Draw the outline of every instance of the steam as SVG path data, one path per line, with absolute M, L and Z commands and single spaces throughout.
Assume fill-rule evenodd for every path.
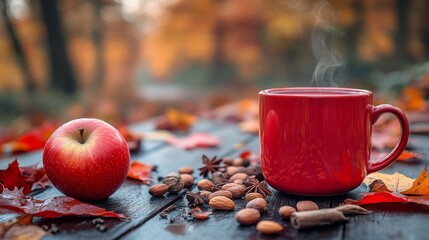
M 340 52 L 336 49 L 335 42 L 336 39 L 342 32 L 334 26 L 336 15 L 334 11 L 326 0 L 313 1 L 309 0 L 287 0 L 286 2 L 287 8 L 293 12 L 295 22 L 300 32 L 302 33 L 306 30 L 311 29 L 311 47 L 317 63 L 312 76 L 311 85 L 321 87 L 336 87 L 337 85 L 334 80 L 341 80 L 345 64 L 344 59 Z
M 337 49 L 335 45 L 335 39 L 341 32 L 331 24 L 335 18 L 335 15 L 328 2 L 324 0 L 322 1 L 318 1 L 314 9 L 315 22 L 311 37 L 311 44 L 313 53 L 317 61 L 317 64 L 313 73 L 311 85 L 321 87 L 336 87 L 337 85 L 334 80 L 342 77 L 345 64 L 344 59 L 340 52 Z

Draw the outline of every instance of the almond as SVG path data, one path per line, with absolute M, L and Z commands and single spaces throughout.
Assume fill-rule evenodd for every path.
M 181 178 L 184 183 L 184 187 L 187 188 L 192 187 L 194 183 L 194 177 L 192 175 L 188 174 L 181 174 Z
M 256 198 L 264 198 L 261 194 L 254 192 L 250 192 L 252 193 L 247 193 L 245 196 L 245 198 L 246 202 L 250 202 L 252 200 Z
M 279 210 L 278 212 L 281 218 L 282 217 L 284 219 L 289 219 L 291 215 L 295 212 L 296 212 L 296 209 L 291 206 L 282 206 Z
M 202 190 L 199 192 L 199 196 L 207 203 L 209 201 L 208 198 L 209 195 L 213 193 L 211 192 L 206 190 Z
M 222 196 L 219 196 L 212 198 L 209 202 L 210 207 L 216 210 L 220 210 L 231 211 L 235 209 L 235 203 L 230 199 L 226 197 Z
M 193 169 L 192 167 L 188 167 L 187 166 L 179 168 L 179 173 L 182 174 L 192 174 L 194 170 Z
M 235 183 L 241 185 L 242 185 L 244 181 L 240 179 L 235 180 L 233 183 Z
M 208 197 L 209 201 L 210 200 L 215 197 L 217 196 L 221 196 L 228 197 L 226 198 L 232 199 L 232 193 L 230 191 L 224 190 L 219 190 L 215 192 L 210 194 Z
M 149 194 L 150 194 L 155 197 L 163 196 L 168 190 L 168 186 L 165 184 L 155 184 L 149 188 Z
M 213 182 L 207 179 L 203 179 L 198 182 L 197 187 L 201 190 L 209 190 L 214 187 L 214 186 Z
M 266 211 L 267 209 L 267 203 L 265 199 L 263 198 L 255 198 L 247 203 L 246 208 L 252 208 L 256 209 L 261 212 L 261 213 Z
M 283 226 L 276 222 L 272 221 L 260 221 L 256 226 L 257 231 L 258 231 L 263 234 L 275 234 L 280 232 L 283 230 Z
M 240 198 L 242 197 L 244 193 L 244 189 L 246 189 L 241 185 L 236 185 L 238 186 L 233 186 L 226 189 L 227 191 L 231 192 L 232 196 L 232 198 Z
M 239 211 L 237 213 L 235 217 L 237 221 L 238 222 L 242 225 L 251 225 L 257 223 L 260 219 L 260 213 L 258 210 L 250 208 L 246 208 Z
M 224 185 L 223 185 L 221 189 L 224 190 L 226 190 L 231 187 L 236 186 L 241 186 L 239 184 L 233 183 L 228 183 Z
M 307 200 L 303 200 L 305 201 L 299 201 L 296 205 L 297 210 L 300 211 L 305 211 L 318 210 L 319 208 L 317 204 L 315 202 Z
M 236 174 L 237 173 L 244 172 L 245 170 L 245 168 L 241 166 L 230 166 L 226 168 L 226 173 L 230 176 L 232 176 Z
M 231 177 L 229 180 L 232 184 L 235 180 L 243 180 L 243 181 L 247 180 L 249 176 L 245 173 L 237 173 L 235 174 L 232 176 Z
M 230 166 L 233 165 L 234 159 L 230 158 L 231 157 L 227 157 L 225 158 L 224 158 L 223 162 L 226 166 Z

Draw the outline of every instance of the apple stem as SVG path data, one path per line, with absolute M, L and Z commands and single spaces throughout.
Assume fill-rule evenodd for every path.
M 85 143 L 84 142 L 84 138 L 83 137 L 85 129 L 84 128 L 80 128 L 79 130 L 81 139 L 81 144 Z

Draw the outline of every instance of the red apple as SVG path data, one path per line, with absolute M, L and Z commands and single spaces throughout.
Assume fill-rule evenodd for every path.
M 87 118 L 82 118 L 70 121 L 59 127 L 49 138 L 44 148 L 43 157 L 43 163 L 47 176 L 55 187 L 67 196 L 82 200 L 98 200 L 107 198 L 115 192 L 123 183 L 127 176 L 130 163 L 130 155 L 127 143 L 117 129 L 102 120 Z

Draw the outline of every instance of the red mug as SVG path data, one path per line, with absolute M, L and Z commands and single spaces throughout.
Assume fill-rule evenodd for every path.
M 404 149 L 407 143 L 409 134 L 409 125 L 405 114 L 399 108 L 386 104 L 373 106 L 373 93 L 366 90 L 342 88 L 280 88 L 264 90 L 259 93 L 259 115 L 262 172 L 268 184 L 279 191 L 290 194 L 319 196 L 340 194 L 352 190 L 360 185 L 367 174 L 383 169 L 393 163 Z M 398 118 L 402 129 L 400 139 L 395 148 L 381 160 L 376 161 L 370 160 L 372 126 L 383 113 L 392 113 Z

